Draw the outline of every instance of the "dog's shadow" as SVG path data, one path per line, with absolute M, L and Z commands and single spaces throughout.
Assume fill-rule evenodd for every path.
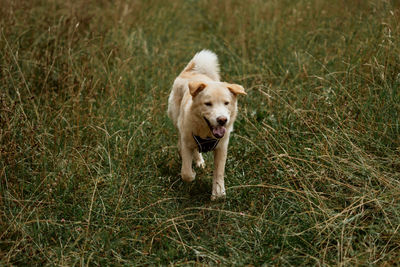
M 207 167 L 203 169 L 199 168 L 194 168 L 196 175 L 195 180 L 191 182 L 187 182 L 183 181 L 180 175 L 181 161 L 178 155 L 171 158 L 168 164 L 160 168 L 161 175 L 167 179 L 164 179 L 165 190 L 169 191 L 173 191 L 176 196 L 184 199 L 188 199 L 195 202 L 208 202 L 210 201 L 212 185 L 212 179 L 210 179 L 210 173 L 212 176 L 212 170 L 211 166 L 207 166 Z M 207 163 L 212 164 L 205 159 Z

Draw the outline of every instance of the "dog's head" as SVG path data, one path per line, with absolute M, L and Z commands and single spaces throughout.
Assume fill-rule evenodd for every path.
M 223 82 L 209 82 L 193 81 L 189 83 L 189 89 L 193 99 L 193 103 L 192 107 L 195 114 L 203 119 L 210 129 L 215 138 L 221 138 L 225 135 L 226 129 L 230 127 L 236 118 L 237 106 L 237 95 L 247 95 L 242 86 L 235 84 L 231 84 Z

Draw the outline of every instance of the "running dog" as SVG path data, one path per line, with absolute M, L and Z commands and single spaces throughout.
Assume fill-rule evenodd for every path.
M 203 50 L 197 53 L 175 80 L 168 101 L 168 115 L 173 122 L 179 133 L 178 147 L 182 160 L 181 176 L 184 181 L 190 182 L 194 180 L 196 174 L 192 168 L 192 164 L 193 158 L 197 167 L 205 168 L 205 163 L 201 153 L 203 152 L 214 151 L 214 169 L 211 201 L 225 196 L 224 174 L 229 138 L 230 134 L 233 129 L 233 124 L 237 115 L 237 95 L 246 95 L 244 88 L 240 85 L 223 82 L 220 81 L 218 57 L 214 53 L 208 50 Z

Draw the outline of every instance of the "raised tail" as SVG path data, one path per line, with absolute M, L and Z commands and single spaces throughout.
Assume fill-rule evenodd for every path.
M 216 54 L 209 50 L 203 50 L 197 53 L 196 53 L 192 60 L 189 63 L 184 70 L 185 71 L 192 71 L 200 73 L 206 75 L 212 79 L 218 81 L 219 81 L 220 78 L 219 73 L 220 69 L 219 68 L 218 58 Z

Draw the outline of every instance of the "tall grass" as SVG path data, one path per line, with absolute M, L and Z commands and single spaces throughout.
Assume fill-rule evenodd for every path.
M 399 5 L 397 1 L 263 1 L 259 0 L 245 1 L 156 1 L 19 1 L 3 0 L 0 5 L 0 178 L 0 264 L 5 265 L 181 265 L 185 264 L 214 265 L 393 265 L 400 259 L 400 58 Z M 249 96 L 240 99 L 240 112 L 230 144 L 226 172 L 227 200 L 220 202 L 210 202 L 212 167 L 211 155 L 206 155 L 207 169 L 198 171 L 197 179 L 189 186 L 179 178 L 180 162 L 176 145 L 177 133 L 166 116 L 167 97 L 173 80 L 194 53 L 208 47 L 219 55 L 224 80 L 241 84 L 246 88 Z

